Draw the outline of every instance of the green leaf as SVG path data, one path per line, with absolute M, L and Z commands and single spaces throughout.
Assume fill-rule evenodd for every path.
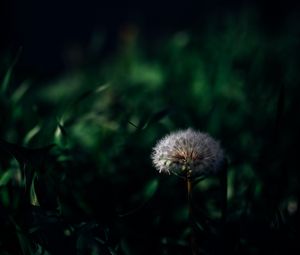
M 74 101 L 74 105 L 75 105 L 81 102 L 87 98 L 91 96 L 102 92 L 107 89 L 110 85 L 111 84 L 104 84 L 99 86 L 95 89 L 92 89 L 87 91 L 83 93 Z
M 17 237 L 19 241 L 19 242 L 22 252 L 23 255 L 32 255 L 36 254 L 34 253 L 32 248 L 30 242 L 29 238 L 27 237 L 25 233 L 22 229 L 15 221 L 13 218 L 14 217 L 9 217 L 11 221 L 15 228 Z
M 91 96 L 98 94 L 106 90 L 111 85 L 106 83 L 97 87 L 98 88 L 91 89 L 79 95 L 79 97 L 69 104 L 67 106 L 63 111 L 60 118 L 61 122 L 59 123 L 64 123 L 66 126 L 70 121 L 72 119 L 73 119 L 74 112 L 77 112 L 73 110 L 76 109 L 80 103 L 85 100 Z
M 4 207 L 8 207 L 10 203 L 10 199 L 9 192 L 8 188 L 3 188 L 2 190 L 1 188 L 0 196 L 0 200 L 2 204 Z
M 20 101 L 28 90 L 29 88 L 29 83 L 27 82 L 22 83 L 17 89 L 16 87 L 16 89 L 13 93 L 11 97 L 13 103 L 14 101 L 15 105 L 17 103 Z
M 144 117 L 141 121 L 138 127 L 140 128 L 138 129 L 144 129 L 153 124 L 158 122 L 170 114 L 171 112 L 170 108 L 165 108 L 155 113 L 146 121 L 146 120 Z
M 12 177 L 13 176 L 13 172 L 10 170 L 9 170 L 5 172 L 4 173 L 0 178 L 0 187 L 3 186 L 5 186 L 9 181 Z
M 122 217 L 130 215 L 138 211 L 144 207 L 154 195 L 157 190 L 159 185 L 159 181 L 156 179 L 149 181 L 144 188 L 142 192 L 142 198 L 143 200 L 139 206 L 138 206 L 126 213 L 119 214 L 120 217 Z
M 32 179 L 30 190 L 30 203 L 34 206 L 40 206 L 35 190 L 35 181 L 37 177 L 37 176 L 35 173 Z
M 23 255 L 34 255 L 34 252 L 32 250 L 29 239 L 19 230 L 17 230 L 17 234 L 19 241 L 22 251 Z
M 38 125 L 37 125 L 33 127 L 26 135 L 24 139 L 24 144 L 26 145 L 30 144 L 29 143 L 33 138 L 34 137 L 38 134 L 41 129 L 42 128 Z
M 37 170 L 44 161 L 46 156 L 49 152 L 54 146 L 54 144 L 51 144 L 44 147 L 35 149 L 31 149 L 8 142 L 2 139 L 0 139 L 0 150 L 2 149 L 10 154 L 19 162 L 20 166 L 22 166 L 21 169 L 27 162 Z
M 68 138 L 67 132 L 63 124 L 58 121 L 57 120 L 57 125 L 54 135 L 54 139 L 55 143 L 61 146 L 66 145 L 67 141 L 67 136 Z
M 158 187 L 159 183 L 157 179 L 153 179 L 155 180 L 149 181 L 144 190 L 144 197 L 148 200 L 152 198 L 156 191 Z
M 8 69 L 0 86 L 1 90 L 2 93 L 4 94 L 7 90 L 8 87 L 11 80 L 13 69 L 19 58 L 22 51 L 22 48 L 20 48 L 16 56 L 11 65 Z

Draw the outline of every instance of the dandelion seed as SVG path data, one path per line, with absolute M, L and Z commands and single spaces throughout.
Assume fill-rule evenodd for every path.
M 153 149 L 151 157 L 155 168 L 161 173 L 170 173 L 184 177 L 192 178 L 194 177 L 205 176 L 209 174 L 216 173 L 221 167 L 224 161 L 224 155 L 219 143 L 207 134 L 189 128 L 189 129 L 171 133 L 160 140 Z

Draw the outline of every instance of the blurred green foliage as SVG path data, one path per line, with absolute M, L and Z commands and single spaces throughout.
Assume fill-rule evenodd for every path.
M 196 214 L 199 254 L 260 254 L 264 253 L 285 254 L 287 249 L 297 248 L 296 239 L 298 232 L 299 175 L 296 140 L 299 136 L 298 106 L 299 78 L 299 30 L 287 24 L 285 30 L 275 35 L 271 35 L 262 30 L 254 14 L 250 12 L 228 17 L 220 23 L 212 22 L 202 33 L 180 31 L 160 39 L 149 51 L 149 47 L 136 30 L 132 29 L 120 39 L 120 49 L 104 63 L 70 71 L 63 76 L 41 84 L 28 80 L 18 84 L 14 83 L 13 68 L 17 60 L 9 67 L 3 67 L 0 97 L 0 248 L 1 254 L 122 254 L 126 255 L 145 254 L 190 254 L 187 201 L 185 183 L 173 176 L 161 176 L 152 166 L 150 159 L 151 149 L 160 138 L 171 131 L 182 128 L 192 127 L 209 133 L 221 141 L 229 160 L 227 194 L 227 218 L 224 226 L 221 219 L 223 191 L 221 187 L 220 176 L 214 176 L 201 181 L 194 187 L 193 198 Z

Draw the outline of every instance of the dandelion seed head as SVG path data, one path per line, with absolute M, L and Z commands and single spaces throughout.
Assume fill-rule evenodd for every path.
M 160 140 L 153 149 L 151 157 L 155 168 L 161 173 L 169 173 L 185 177 L 196 177 L 213 173 L 216 173 L 221 167 L 224 161 L 224 155 L 219 143 L 207 134 L 188 128 L 190 129 L 177 131 L 169 134 Z

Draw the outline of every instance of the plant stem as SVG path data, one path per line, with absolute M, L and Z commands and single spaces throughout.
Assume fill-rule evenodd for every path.
M 188 175 L 186 180 L 187 182 L 187 190 L 188 202 L 189 218 L 189 222 L 191 229 L 190 244 L 192 255 L 196 255 L 197 254 L 196 249 L 197 251 L 196 241 L 194 233 L 193 224 L 192 207 L 192 180 L 191 176 Z
M 189 211 L 191 210 L 191 203 L 192 187 L 192 182 L 191 178 L 188 177 L 187 180 L 187 193 L 188 197 Z

